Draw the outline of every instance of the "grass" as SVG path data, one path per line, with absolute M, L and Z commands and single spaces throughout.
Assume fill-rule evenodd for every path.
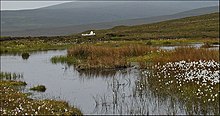
M 45 92 L 46 91 L 46 87 L 43 85 L 40 85 L 30 88 L 30 90 L 41 92 Z
M 208 14 L 199 16 L 195 16 L 178 19 L 165 21 L 157 23 L 148 24 L 133 26 L 119 26 L 109 29 L 101 30 L 97 30 L 95 31 L 97 35 L 93 39 L 111 40 L 142 40 L 163 39 L 177 39 L 186 38 L 190 39 L 195 38 L 193 39 L 200 38 L 219 38 L 219 13 L 211 13 L 213 14 Z M 92 39 L 89 36 L 88 39 Z
M 55 64 L 58 63 L 65 63 L 69 65 L 77 64 L 77 62 L 78 62 L 76 58 L 72 57 L 64 56 L 55 56 L 51 58 L 51 62 Z
M 114 42 L 110 41 L 112 42 L 101 42 L 94 44 L 90 44 L 76 45 L 68 49 L 68 53 L 67 56 L 55 56 L 50 60 L 54 63 L 62 62 L 60 63 L 66 63 L 70 65 L 75 65 L 79 69 L 108 69 L 125 68 L 130 67 L 130 63 L 133 62 L 139 62 L 141 68 L 145 68 L 149 65 L 153 63 L 158 63 L 158 62 L 162 63 L 179 61 L 184 60 L 189 61 L 210 60 L 219 61 L 219 50 L 213 49 L 209 49 L 201 47 L 202 48 L 187 47 L 182 46 L 170 51 L 163 50 L 159 50 L 158 48 L 151 45 L 146 45 L 142 42 L 131 42 L 133 41 L 128 42 L 126 41 Z
M 2 81 L 0 82 L 1 86 L 7 87 L 10 86 L 25 86 L 28 84 L 26 82 L 20 81 L 16 81 L 12 80 L 10 81 Z
M 212 50 L 203 48 L 185 47 L 180 47 L 170 51 L 165 51 L 159 50 L 161 51 L 153 52 L 153 53 L 142 56 L 133 57 L 128 60 L 128 61 L 133 62 L 142 62 L 142 68 L 146 68 L 148 62 L 151 62 L 155 64 L 160 63 L 174 62 L 183 60 L 188 61 L 195 61 L 204 60 L 208 61 L 209 60 L 213 60 L 219 62 L 219 50 Z
M 89 44 L 85 45 L 78 45 L 68 49 L 68 57 L 72 57 L 73 58 L 78 59 L 78 68 L 83 69 L 92 69 L 107 68 L 111 69 L 110 68 L 116 69 L 114 68 L 125 68 L 130 66 L 128 62 L 127 63 L 127 58 L 136 56 L 145 55 L 152 52 L 152 51 L 156 51 L 158 49 L 149 46 L 137 44 L 132 44 L 124 46 L 114 46 L 116 47 L 108 46 L 107 46 L 87 45 Z
M 177 48 L 173 51 L 169 52 L 162 52 L 161 55 L 153 58 L 153 61 L 158 62 L 172 62 L 184 60 L 188 61 L 192 61 L 207 60 L 205 61 L 209 60 L 212 60 L 220 62 L 219 61 L 219 50 L 212 50 L 200 48 L 186 47 L 179 47 L 181 48 Z
M 31 40 L 26 39 L 24 40 L 17 40 L 5 41 L 1 42 L 0 52 L 3 53 L 18 53 L 20 54 L 30 52 L 38 51 L 53 50 L 65 49 L 69 47 L 68 46 L 65 42 L 66 41 L 60 42 L 56 42 L 56 40 L 45 40 L 35 39 L 37 40 L 29 39 Z
M 202 43 L 207 42 L 211 44 L 219 44 L 219 13 L 213 13 L 209 14 L 184 18 L 160 22 L 158 23 L 147 24 L 134 26 L 118 26 L 110 29 L 98 30 L 95 31 L 97 35 L 92 37 L 81 37 L 81 33 L 68 36 L 60 36 L 48 37 L 44 36 L 40 37 L 1 37 L 0 42 L 1 40 L 0 53 L 20 53 L 37 51 L 52 50 L 65 49 L 69 48 L 72 44 L 87 43 L 96 43 L 102 41 L 137 41 L 142 42 L 149 45 L 168 45 L 193 43 L 198 42 Z
M 1 72 L 0 91 L 1 92 L 0 97 L 0 114 L 3 115 L 82 115 L 82 114 L 80 110 L 69 105 L 67 102 L 63 101 L 49 100 L 50 99 L 40 100 L 32 99 L 28 97 L 28 94 L 23 93 L 19 91 L 19 86 L 24 86 L 27 84 L 26 83 L 21 81 L 17 81 L 15 80 L 20 78 L 20 74 L 4 72 Z
M 158 96 L 162 96 L 165 98 L 173 97 L 173 99 L 177 99 L 182 102 L 185 106 L 185 109 L 189 111 L 187 115 L 203 114 L 207 115 L 208 114 L 214 115 L 212 114 L 218 115 L 219 113 L 219 83 L 214 79 L 218 79 L 219 63 L 220 62 L 208 61 L 202 61 L 196 62 L 195 61 L 191 62 L 181 61 L 179 62 L 166 63 L 165 65 L 155 65 L 153 71 L 149 72 L 149 70 L 145 71 L 145 72 L 144 76 L 147 77 L 142 80 L 141 80 L 139 85 L 142 85 L 142 90 L 146 88 L 151 90 L 152 91 Z M 210 70 L 208 72 L 204 73 L 204 72 L 208 70 Z
M 0 72 L 0 79 L 3 80 L 15 80 L 23 78 L 23 74 L 12 73 L 8 72 Z
M 11 85 L 7 87 L 1 84 L 0 83 L 1 89 L 1 93 L 5 93 L 0 95 L 1 97 L 1 108 L 0 113 L 3 115 L 45 115 L 82 115 L 82 113 L 76 108 L 69 106 L 66 102 L 62 101 L 48 100 L 36 100 L 28 98 L 29 97 L 25 94 L 20 92 L 12 86 L 14 86 L 14 84 Z
M 4 40 L 5 39 L 10 37 L 8 36 L 0 36 L 0 40 Z

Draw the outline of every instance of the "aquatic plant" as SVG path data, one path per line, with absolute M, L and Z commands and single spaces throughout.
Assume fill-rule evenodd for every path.
M 25 61 L 26 60 L 29 58 L 30 54 L 26 52 L 24 53 L 22 53 L 22 57 Z
M 30 90 L 41 92 L 45 92 L 46 91 L 46 87 L 43 85 L 40 85 L 30 88 Z
M 78 59 L 79 59 L 79 64 L 81 64 L 77 67 L 89 69 L 98 68 L 125 68 L 129 67 L 129 63 L 127 62 L 127 58 L 137 56 L 144 55 L 152 52 L 157 50 L 157 48 L 144 45 L 136 44 L 131 44 L 133 45 L 118 46 L 120 47 L 105 46 L 85 45 L 78 45 L 68 49 L 68 57 L 74 57 Z
M 65 63 L 69 65 L 72 65 L 77 63 L 78 62 L 76 58 L 72 57 L 64 56 L 55 56 L 50 59 L 52 63 L 56 64 L 59 63 L 63 63 L 61 64 Z
M 3 80 L 15 80 L 23 78 L 23 74 L 12 73 L 8 72 L 0 72 L 0 79 Z
M 189 110 L 193 107 L 199 108 L 201 112 L 197 112 L 192 113 L 201 114 L 205 114 L 210 111 L 214 114 L 219 114 L 218 107 L 219 109 L 219 73 L 220 75 L 219 68 L 220 63 L 212 60 L 207 61 L 203 60 L 198 60 L 200 61 L 196 61 L 186 62 L 188 61 L 169 62 L 165 64 L 158 64 L 153 66 L 153 70 L 151 72 L 149 71 L 143 71 L 142 74 L 147 78 L 141 82 L 143 86 L 139 86 L 140 91 L 141 90 L 145 89 L 146 86 L 150 86 L 151 90 L 160 95 L 169 96 L 171 95 L 178 98 L 181 101 L 188 107 L 185 107 Z
M 1 78 L 0 85 L 0 92 L 1 90 L 0 99 L 0 114 L 3 115 L 82 115 L 81 111 L 79 109 L 72 107 L 66 102 L 62 101 L 50 100 L 43 100 L 29 99 L 28 94 L 20 92 L 20 86 L 24 86 L 28 84 L 27 83 L 22 81 L 17 81 L 23 77 L 23 75 L 21 74 L 5 72 L 1 72 L 0 75 L 0 80 Z M 34 88 L 37 90 L 44 90 L 45 92 L 46 88 L 43 86 L 38 86 Z

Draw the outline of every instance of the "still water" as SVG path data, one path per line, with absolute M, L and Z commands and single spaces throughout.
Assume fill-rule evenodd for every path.
M 21 56 L 5 55 L 1 56 L 1 72 L 9 72 L 22 73 L 24 77 L 23 79 L 28 83 L 27 88 L 29 88 L 41 84 L 46 86 L 47 90 L 43 93 L 34 93 L 33 97 L 41 98 L 45 98 L 60 99 L 65 100 L 74 105 L 80 108 L 84 113 L 89 114 L 94 112 L 95 104 L 96 106 L 93 96 L 101 95 L 107 95 L 112 93 L 109 89 L 110 84 L 113 78 L 117 78 L 117 80 L 122 80 L 122 81 L 126 78 L 131 79 L 132 82 L 138 74 L 138 71 L 136 70 L 126 74 L 124 74 L 128 71 L 119 71 L 115 72 L 115 71 L 108 73 L 98 74 L 90 72 L 84 73 L 80 73 L 73 68 L 75 67 L 68 67 L 67 65 L 59 64 L 52 64 L 49 59 L 54 56 L 61 55 L 65 55 L 67 51 L 63 51 L 57 51 L 39 52 L 31 54 L 28 60 L 23 60 Z
M 1 55 L 1 72 L 11 72 L 20 73 L 24 75 L 23 80 L 28 83 L 25 92 L 29 92 L 33 93 L 30 97 L 38 99 L 53 99 L 64 100 L 77 107 L 85 114 L 187 114 L 183 104 L 177 100 L 170 96 L 165 98 L 162 96 L 155 95 L 150 88 L 146 87 L 143 93 L 142 90 L 139 89 L 138 83 L 146 77 L 141 76 L 141 72 L 139 69 L 131 68 L 123 70 L 102 71 L 94 72 L 92 71 L 88 72 L 80 72 L 74 69 L 74 67 L 63 64 L 52 64 L 49 59 L 54 56 L 67 54 L 67 50 L 55 51 L 40 52 L 32 53 L 27 60 L 23 60 L 21 56 L 17 55 Z M 40 84 L 46 86 L 47 90 L 43 93 L 33 92 L 28 90 L 29 88 Z

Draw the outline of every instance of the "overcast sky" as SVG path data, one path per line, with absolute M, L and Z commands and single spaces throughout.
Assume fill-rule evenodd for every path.
M 1 1 L 1 10 L 14 10 L 29 9 L 33 9 L 49 6 L 59 4 L 67 2 L 71 2 L 69 1 Z
M 1 0 L 1 10 L 18 10 L 29 9 L 33 9 L 49 6 L 59 4 L 73 1 L 75 0 L 66 1 L 62 0 L 64 1 L 3 1 Z M 213 1 L 209 2 L 206 3 L 208 3 L 207 5 L 211 3 L 211 4 L 216 5 L 218 5 L 218 3 L 216 0 L 215 2 Z M 205 4 L 206 4 L 205 1 L 199 1 L 202 2 Z M 198 0 L 197 2 L 199 2 Z

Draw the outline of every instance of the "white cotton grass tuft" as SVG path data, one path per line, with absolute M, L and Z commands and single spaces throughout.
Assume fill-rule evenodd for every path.
M 216 87 L 218 86 L 220 78 L 220 70 L 219 72 L 220 67 L 220 63 L 213 60 L 205 61 L 206 60 L 193 61 L 189 62 L 182 60 L 184 61 L 173 62 L 169 62 L 163 65 L 156 64 L 158 65 L 153 66 L 154 71 L 143 71 L 142 74 L 151 81 L 151 80 L 155 80 L 158 82 L 157 85 L 163 84 L 164 89 L 168 89 L 170 87 L 176 87 L 176 88 L 179 92 L 184 94 L 185 91 L 187 96 L 189 94 L 188 93 L 185 88 L 189 88 L 190 87 L 191 92 L 190 90 L 191 97 L 194 96 L 199 99 L 203 99 L 205 103 L 208 102 L 213 102 L 217 100 L 219 96 L 219 88 L 217 91 Z M 171 90 L 175 88 L 172 88 L 168 90 Z

